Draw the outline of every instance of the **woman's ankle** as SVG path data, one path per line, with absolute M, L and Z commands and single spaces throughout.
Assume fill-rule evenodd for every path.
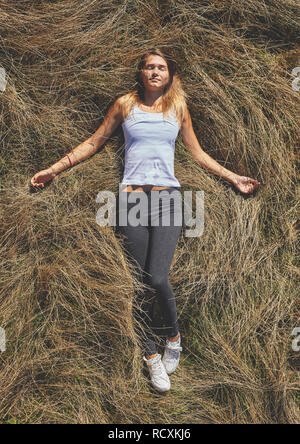
M 174 337 L 170 337 L 168 338 L 169 342 L 174 342 L 178 341 L 180 337 L 180 333 L 179 333 Z
M 158 353 L 156 353 L 152 355 L 147 355 L 145 356 L 147 360 L 152 359 L 154 357 L 158 355 Z

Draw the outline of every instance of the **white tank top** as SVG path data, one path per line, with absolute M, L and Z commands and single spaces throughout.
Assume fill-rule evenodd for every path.
M 164 117 L 162 113 L 154 113 L 142 111 L 136 104 L 131 113 L 127 116 L 122 125 L 125 141 L 125 165 L 123 177 L 121 184 L 127 185 L 132 184 L 144 185 L 149 184 L 157 186 L 162 186 L 181 187 L 180 183 L 174 175 L 174 162 L 175 142 L 180 128 L 175 114 L 171 113 L 169 117 Z

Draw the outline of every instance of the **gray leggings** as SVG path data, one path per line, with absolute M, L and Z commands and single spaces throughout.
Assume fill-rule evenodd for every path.
M 157 297 L 168 328 L 168 336 L 172 337 L 177 335 L 179 331 L 177 319 L 176 302 L 168 277 L 173 256 L 182 227 L 182 214 L 181 195 L 179 188 L 171 187 L 163 190 L 148 191 L 144 192 L 147 197 L 148 215 L 142 211 L 136 215 L 140 222 L 136 227 L 129 218 L 127 226 L 120 226 L 119 221 L 120 212 L 119 207 L 119 196 L 117 196 L 116 217 L 116 232 L 124 235 L 124 244 L 130 259 L 134 258 L 137 262 L 133 262 L 143 282 L 150 286 L 151 291 L 145 291 L 141 296 L 141 302 L 140 306 L 142 310 L 138 317 L 143 327 L 142 338 L 145 356 L 157 353 L 155 341 L 151 325 L 153 320 L 153 305 Z M 170 204 L 160 196 L 159 206 L 151 205 L 151 193 L 171 193 L 175 190 L 180 200 L 170 199 Z M 137 202 L 128 202 L 129 195 L 139 195 L 143 192 L 128 192 L 120 191 L 121 199 L 127 200 L 127 211 L 122 212 L 128 217 L 130 209 L 141 202 L 137 197 Z M 170 222 L 167 226 L 162 218 L 165 213 L 170 213 Z M 159 226 L 155 226 L 153 220 L 158 222 Z

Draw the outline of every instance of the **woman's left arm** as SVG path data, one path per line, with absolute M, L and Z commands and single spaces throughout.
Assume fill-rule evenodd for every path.
M 250 193 L 260 186 L 260 182 L 248 177 L 238 175 L 222 166 L 205 152 L 204 152 L 199 143 L 193 129 L 191 117 L 188 108 L 186 108 L 186 112 L 181 127 L 181 131 L 183 143 L 190 151 L 195 161 L 201 165 L 201 166 L 218 175 L 227 181 L 232 183 L 239 190 L 244 193 Z

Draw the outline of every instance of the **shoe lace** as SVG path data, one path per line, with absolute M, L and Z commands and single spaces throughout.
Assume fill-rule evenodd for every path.
M 175 347 L 166 346 L 167 351 L 171 358 L 178 358 L 179 352 L 182 351 L 182 347 L 179 346 L 175 348 Z
M 152 363 L 152 371 L 154 375 L 160 375 L 164 373 L 163 370 L 163 368 L 161 360 L 157 360 L 157 361 Z

